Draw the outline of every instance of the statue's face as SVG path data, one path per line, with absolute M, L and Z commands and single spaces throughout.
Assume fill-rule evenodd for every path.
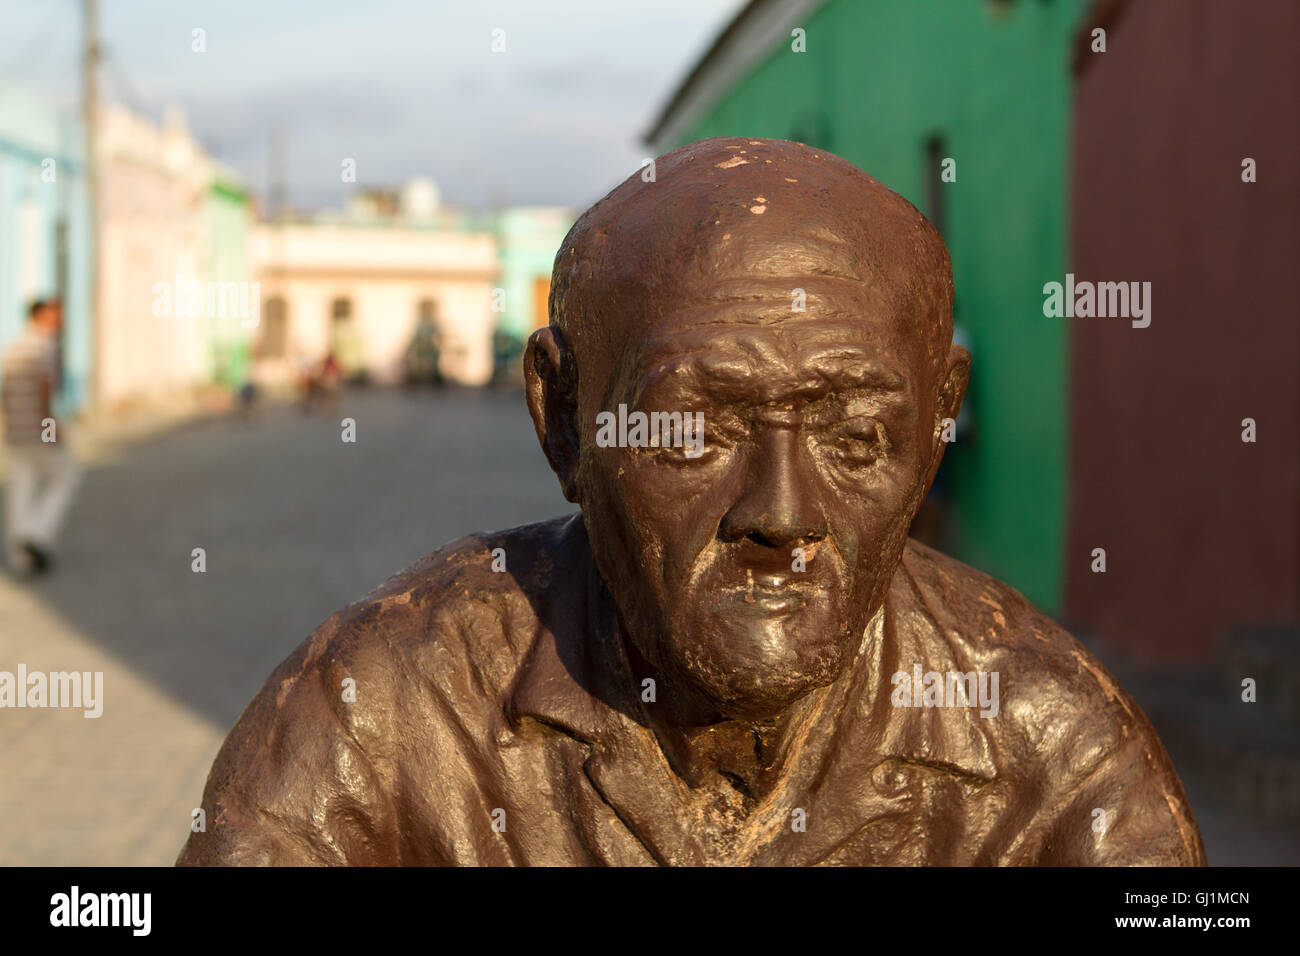
M 659 158 L 656 183 L 632 177 L 588 213 L 557 258 L 558 291 L 553 304 L 568 325 L 535 333 L 525 363 L 529 402 L 540 439 L 570 499 L 581 503 L 593 554 L 635 649 L 664 682 L 659 697 L 684 689 L 698 715 L 701 701 L 712 716 L 770 716 L 842 673 L 881 602 L 939 458 L 939 419 L 956 413 L 968 368 L 965 351 L 950 345 L 950 268 L 940 239 L 910 204 L 850 164 L 802 145 L 768 140 L 721 139 L 696 142 Z M 637 412 L 703 416 L 703 447 L 633 447 Z M 621 406 L 629 428 L 624 445 L 609 442 Z
M 773 276 L 750 287 L 763 301 L 713 301 L 708 288 L 658 304 L 660 318 L 640 343 L 628 343 L 639 357 L 612 390 L 608 411 L 701 413 L 703 417 L 702 454 L 689 447 L 602 447 L 583 434 L 582 501 L 596 558 L 638 650 L 672 685 L 684 681 L 730 716 L 774 714 L 811 689 L 833 681 L 856 648 L 894 570 L 927 481 L 934 447 L 934 375 L 914 337 L 903 333 L 906 304 L 897 290 L 873 289 L 854 281 Z M 795 287 L 806 288 L 806 312 L 792 312 Z M 590 431 L 596 408 L 581 417 Z

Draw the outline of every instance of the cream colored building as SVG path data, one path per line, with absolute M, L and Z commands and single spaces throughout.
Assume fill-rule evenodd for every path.
M 409 212 L 412 192 L 420 201 L 414 204 L 418 215 L 376 213 L 367 205 L 336 221 L 264 223 L 254 227 L 251 256 L 260 284 L 263 305 L 256 375 L 267 384 L 290 382 L 304 363 L 318 362 L 332 351 L 349 374 L 364 372 L 371 381 L 394 384 L 403 378 L 403 358 L 422 314 L 433 318 L 441 343 L 440 371 L 448 380 L 467 385 L 487 384 L 493 372 L 494 290 L 501 276 L 495 236 L 489 231 L 466 229 L 455 220 L 435 213 L 436 193 L 409 187 L 401 205 Z
M 214 380 L 214 341 L 246 338 L 242 316 L 206 305 L 196 308 L 170 292 L 200 286 L 205 290 L 218 279 L 252 286 L 245 268 L 221 254 L 217 246 L 244 246 L 243 226 L 236 222 L 233 235 L 224 239 L 214 228 L 214 184 L 238 181 L 236 176 L 212 160 L 188 130 L 182 113 L 170 109 L 161 125 L 117 105 L 107 105 L 99 115 L 97 156 L 100 179 L 100 317 L 96 342 L 99 377 L 96 400 L 111 408 L 133 400 L 164 397 Z M 236 217 L 247 212 L 239 199 L 227 202 Z
M 163 394 L 201 378 L 206 337 L 203 319 L 179 321 L 153 315 L 153 288 L 157 282 L 173 282 L 176 275 L 193 278 L 199 271 L 203 227 L 198 211 L 206 184 L 199 160 L 201 154 L 176 114 L 162 127 L 117 105 L 104 108 L 99 120 L 100 220 L 100 318 L 98 399 L 112 406 L 132 397 Z

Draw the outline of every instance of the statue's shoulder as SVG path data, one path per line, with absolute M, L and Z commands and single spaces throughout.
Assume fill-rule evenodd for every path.
M 928 639 L 942 642 L 962 670 L 998 674 L 998 711 L 996 719 L 980 722 L 982 731 L 993 738 L 1000 775 L 1031 792 L 1044 811 L 1043 862 L 1185 865 L 1204 865 L 1204 850 L 1182 787 L 1156 732 L 1135 701 L 1087 648 L 1012 588 L 960 562 L 910 541 L 903 559 L 904 579 L 895 593 L 911 620 L 934 622 Z M 1109 813 L 1105 840 L 1095 838 L 1098 809 Z
M 946 633 L 956 636 L 962 643 L 991 652 L 1001 649 L 1032 648 L 1050 661 L 1067 654 L 1078 642 L 1054 621 L 1013 588 L 988 574 L 910 538 L 901 561 L 905 577 L 926 610 Z
M 1028 727 L 1030 739 L 1052 731 L 1076 732 L 1083 726 L 1106 738 L 1155 737 L 1141 711 L 1099 660 L 1081 642 L 1009 585 L 920 543 L 909 540 L 902 563 L 923 613 L 935 622 L 938 632 L 970 669 L 999 673 L 1004 713 L 1013 723 Z M 1044 701 L 1051 701 L 1050 713 L 1041 706 Z
M 474 533 L 453 541 L 390 577 L 382 585 L 333 614 L 306 642 L 306 658 L 328 668 L 332 675 L 354 674 L 376 686 L 408 682 L 418 674 L 434 680 L 468 673 L 498 691 L 507 686 L 534 639 L 543 609 L 565 597 L 556 593 L 572 580 L 568 566 L 580 564 L 585 555 L 585 535 L 574 530 L 580 514 L 492 532 Z
M 204 799 L 216 820 L 211 834 L 191 837 L 180 862 L 216 863 L 397 862 L 402 859 L 402 797 L 413 780 L 415 793 L 436 793 L 445 774 L 468 786 L 474 779 L 464 762 L 491 769 L 493 762 L 470 752 L 492 746 L 506 720 L 504 702 L 539 625 L 535 607 L 552 598 L 572 576 L 560 565 L 581 555 L 585 540 L 567 519 L 463 537 L 434 552 L 328 618 L 271 675 L 230 732 L 209 777 Z
M 535 602 L 542 599 L 553 584 L 557 567 L 580 558 L 580 546 L 586 538 L 573 533 L 573 524 L 581 520 L 577 515 L 524 525 L 500 531 L 475 533 L 456 539 L 398 573 L 340 612 L 341 619 L 350 626 L 368 624 L 391 615 L 394 619 L 435 617 L 480 616 L 485 613 L 500 613 L 521 600 Z

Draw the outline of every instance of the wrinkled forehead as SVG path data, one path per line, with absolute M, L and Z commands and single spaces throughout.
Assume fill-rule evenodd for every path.
M 915 357 L 887 336 L 874 336 L 860 319 L 841 317 L 800 323 L 699 325 L 679 330 L 665 330 L 648 340 L 628 369 L 626 398 L 639 404 L 690 409 L 699 404 L 733 405 L 798 404 L 861 392 L 910 402 L 925 385 L 927 369 L 914 361 Z
M 679 280 L 648 288 L 609 319 L 621 331 L 618 366 L 627 397 L 649 390 L 658 397 L 698 395 L 722 403 L 815 400 L 831 393 L 873 389 L 915 396 L 927 387 L 942 323 L 933 303 L 895 275 L 852 261 L 839 241 L 759 233 L 751 237 L 742 232 L 729 238 L 707 258 L 712 268 L 687 271 Z
M 821 230 L 784 230 L 770 221 L 763 224 L 744 224 L 709 241 L 683 245 L 660 270 L 633 272 L 624 283 L 593 288 L 593 306 L 625 373 L 642 373 L 659 364 L 699 355 L 696 367 L 724 372 L 741 359 L 773 376 L 781 364 L 818 363 L 827 353 L 859 351 L 906 368 L 927 366 L 943 329 L 943 313 L 934 296 L 919 292 L 914 278 L 900 260 L 870 261 L 837 235 Z

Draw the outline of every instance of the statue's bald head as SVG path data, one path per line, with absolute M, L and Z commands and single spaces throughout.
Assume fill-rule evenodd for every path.
M 556 258 L 550 301 L 550 322 L 577 357 L 619 357 L 662 324 L 688 320 L 697 307 L 713 306 L 713 321 L 767 324 L 842 313 L 898 322 L 937 372 L 947 357 L 952 335 L 952 282 L 949 255 L 936 229 L 905 199 L 844 159 L 805 145 L 780 140 L 719 138 L 694 142 L 657 158 L 651 182 L 648 169 L 631 176 L 585 213 L 569 232 Z M 729 301 L 738 307 L 718 313 L 716 306 Z

